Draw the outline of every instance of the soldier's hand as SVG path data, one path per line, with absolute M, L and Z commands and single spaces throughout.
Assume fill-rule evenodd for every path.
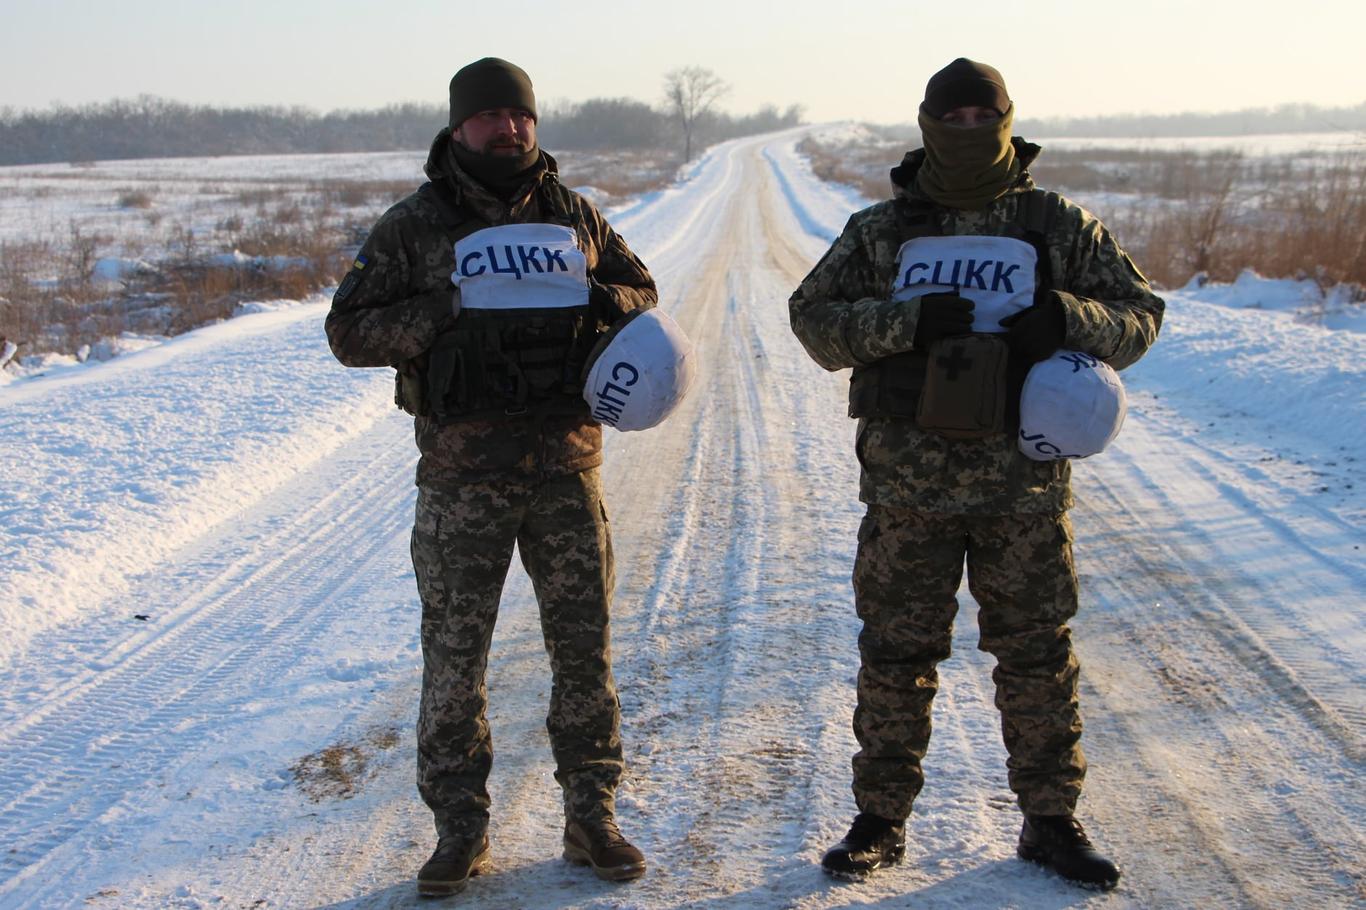
M 451 310 L 453 319 L 459 317 L 462 307 L 462 301 L 460 287 L 454 287 L 451 302 Z
M 605 286 L 590 276 L 589 281 L 589 299 L 590 313 L 593 319 L 606 325 L 611 325 L 624 315 L 610 291 Z
M 1008 330 L 1006 340 L 1012 355 L 1030 364 L 1038 362 L 1048 358 L 1065 343 L 1066 323 L 1065 311 L 1061 302 L 1054 294 L 1039 295 L 1030 307 L 999 320 L 999 324 Z
M 913 341 L 915 349 L 927 350 L 936 341 L 942 338 L 970 333 L 972 327 L 974 304 L 970 299 L 949 293 L 935 293 L 919 297 L 920 310 Z

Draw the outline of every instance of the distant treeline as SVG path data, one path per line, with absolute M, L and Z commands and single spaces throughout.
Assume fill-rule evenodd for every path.
M 0 165 L 165 157 L 193 157 L 214 155 L 354 152 L 422 149 L 448 119 L 445 105 L 402 104 L 369 111 L 335 111 L 323 114 L 303 107 L 222 108 L 192 105 L 152 96 L 71 107 L 58 105 L 44 111 L 0 110 Z M 672 147 L 678 140 L 679 128 L 667 112 L 635 100 L 621 98 L 546 105 L 540 112 L 538 136 L 547 149 L 615 149 Z M 799 124 L 802 111 L 798 105 L 781 112 L 768 105 L 751 115 L 710 114 L 702 126 L 705 140 L 711 142 Z
M 1366 132 L 1366 100 L 1355 106 L 1329 108 L 1306 104 L 1287 104 L 1271 108 L 1254 108 L 1218 113 L 1183 113 L 1166 115 L 1126 114 L 1078 118 L 1027 119 L 1016 122 L 1015 132 L 1024 136 L 1074 137 L 1168 137 L 1225 136 L 1270 133 Z

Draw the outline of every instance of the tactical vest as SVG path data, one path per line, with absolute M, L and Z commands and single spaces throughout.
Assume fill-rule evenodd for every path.
M 396 366 L 395 403 L 406 412 L 444 424 L 474 419 L 588 412 L 582 394 L 582 372 L 597 331 L 586 307 L 502 310 L 463 309 L 453 328 L 441 334 L 427 353 Z M 543 221 L 579 229 L 581 225 L 569 192 L 552 173 L 544 175 L 539 189 Z M 452 200 L 449 189 L 437 183 L 428 183 L 428 188 L 447 228 L 460 237 L 485 226 Z
M 850 418 L 881 417 L 916 418 L 928 366 L 927 354 L 917 349 L 885 357 L 873 363 L 854 368 L 850 377 L 849 414 Z M 1019 194 L 1015 220 L 1003 226 L 999 235 L 1022 240 L 1035 248 L 1038 262 L 1036 286 L 1040 291 L 1054 286 L 1046 239 L 1061 205 L 1061 196 L 1038 188 Z M 909 200 L 899 197 L 892 202 L 898 234 L 896 246 L 920 237 L 940 236 L 936 217 L 937 204 L 926 200 Z M 1011 433 L 1018 425 L 1018 395 L 1027 368 L 1012 363 L 1008 369 L 1007 428 Z

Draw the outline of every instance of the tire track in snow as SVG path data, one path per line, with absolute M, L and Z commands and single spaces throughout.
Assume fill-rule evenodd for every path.
M 1341 748 L 1346 757 L 1359 764 L 1366 761 L 1366 709 L 1363 705 L 1363 681 L 1343 686 L 1342 674 L 1353 661 L 1332 638 L 1304 625 L 1280 600 L 1281 595 L 1237 566 L 1213 563 L 1186 550 L 1174 535 L 1167 534 L 1162 543 L 1164 565 L 1180 568 L 1193 585 L 1181 589 L 1189 607 L 1232 655 Z M 1201 486 L 1211 491 L 1201 497 L 1218 499 L 1231 512 L 1218 523 L 1229 531 L 1239 525 L 1267 529 L 1268 538 L 1278 540 L 1287 536 L 1280 522 L 1244 500 L 1231 500 L 1223 493 L 1229 485 L 1216 479 L 1224 461 L 1201 447 L 1193 447 L 1202 457 L 1183 457 L 1177 476 L 1181 477 L 1183 498 L 1193 496 L 1192 486 Z M 1179 515 L 1193 504 L 1174 501 L 1170 492 L 1121 447 L 1112 460 L 1127 467 L 1119 476 L 1142 479 L 1142 501 L 1152 503 L 1154 513 Z M 1307 555 L 1306 577 L 1339 576 L 1344 590 L 1353 587 L 1338 560 L 1310 551 L 1303 553 L 1298 548 L 1279 557 L 1289 565 Z M 1282 571 L 1277 583 L 1295 585 L 1295 571 Z M 1126 495 L 1110 488 L 1111 501 L 1117 503 Z
M 807 363 L 787 328 L 786 297 L 810 264 L 764 245 L 772 189 L 753 145 L 740 150 L 740 185 L 760 192 L 733 192 L 730 208 L 689 299 L 706 301 L 711 311 L 688 326 L 707 353 L 702 373 L 710 383 L 693 394 L 700 406 L 691 433 L 694 470 L 685 485 L 687 504 L 673 514 L 688 516 L 691 551 L 674 549 L 676 578 L 644 607 L 648 665 L 638 659 L 646 681 L 638 693 L 649 752 L 642 775 L 659 788 L 642 793 L 638 802 L 670 818 L 685 817 L 683 842 L 674 850 L 687 874 L 673 884 L 680 904 L 713 898 L 738 887 L 808 890 L 813 814 L 824 816 L 824 800 L 810 797 L 824 786 L 830 765 L 844 766 L 846 754 L 823 749 L 831 731 L 847 723 L 847 705 L 828 705 L 831 680 L 846 675 L 852 647 L 847 614 L 828 611 L 827 537 L 811 535 L 828 495 L 812 472 L 811 441 L 798 435 L 828 424 L 828 413 L 816 425 L 800 423 L 798 409 L 812 397 L 805 389 Z M 749 871 L 728 867 L 732 856 L 767 856 Z M 770 820 L 759 832 L 751 822 L 756 811 Z M 799 879 L 797 887 L 775 884 L 774 877 Z
M 1353 819 L 1364 809 L 1359 798 L 1339 791 L 1337 800 L 1321 797 L 1338 789 L 1341 776 L 1360 777 L 1362 763 L 1349 731 L 1243 619 L 1261 610 L 1248 597 L 1259 585 L 1230 566 L 1213 566 L 1188 552 L 1180 537 L 1148 526 L 1143 514 L 1169 515 L 1158 492 L 1137 511 L 1127 485 L 1154 469 L 1171 478 L 1200 474 L 1195 465 L 1171 462 L 1143 469 L 1121 447 L 1087 479 L 1076 513 L 1080 539 L 1090 542 L 1082 560 L 1105 566 L 1105 574 L 1084 581 L 1106 605 L 1104 633 L 1082 638 L 1083 645 L 1098 648 L 1111 675 L 1089 675 L 1107 709 L 1092 721 L 1106 729 L 1120 729 L 1137 753 L 1117 762 L 1128 780 L 1106 785 L 1115 801 L 1128 807 L 1107 824 L 1112 840 L 1124 828 L 1138 844 L 1163 839 L 1172 846 L 1128 885 L 1146 892 L 1145 901 L 1235 902 L 1247 906 L 1284 907 L 1306 892 L 1353 901 L 1366 896 L 1359 860 L 1366 846 Z M 1128 431 L 1131 446 L 1144 430 L 1134 426 Z M 1267 704 L 1268 690 L 1281 702 Z
M 406 438 L 378 432 L 365 439 L 361 458 L 352 452 L 329 458 L 312 474 L 289 486 L 320 487 L 330 475 L 348 478 L 342 484 L 312 497 L 317 504 L 286 520 L 219 575 L 203 579 L 204 589 L 169 607 L 166 626 L 135 641 L 114 643 L 106 658 L 62 695 L 5 728 L 14 730 L 0 744 L 0 761 L 8 770 L 0 789 L 0 841 L 10 846 L 0 857 L 0 895 L 40 873 L 45 859 L 128 795 L 147 789 L 195 737 L 213 728 L 205 709 L 215 704 L 215 693 L 253 691 L 254 684 L 288 672 L 301 647 L 326 633 L 328 612 L 345 601 L 348 588 L 378 558 L 389 540 L 369 534 L 374 523 L 407 522 L 410 507 L 412 462 Z M 134 603 L 166 593 L 163 580 L 151 575 L 135 587 Z M 352 462 L 345 471 L 329 470 L 338 459 Z M 278 501 L 298 501 L 286 490 Z M 211 539 L 186 548 L 215 545 Z

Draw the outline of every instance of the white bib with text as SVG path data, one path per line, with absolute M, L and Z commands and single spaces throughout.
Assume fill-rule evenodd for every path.
M 893 300 L 905 300 L 931 293 L 953 293 L 971 300 L 975 303 L 972 332 L 1005 332 L 998 321 L 1031 305 L 1035 297 L 1037 253 L 1031 244 L 1014 238 L 990 236 L 933 236 L 912 239 L 901 246 L 897 256 L 898 269 L 893 285 Z
M 569 227 L 545 223 L 525 223 L 484 228 L 455 243 L 455 269 L 450 280 L 460 289 L 461 307 L 475 309 L 562 308 L 588 305 L 587 259 L 578 247 L 576 231 Z

